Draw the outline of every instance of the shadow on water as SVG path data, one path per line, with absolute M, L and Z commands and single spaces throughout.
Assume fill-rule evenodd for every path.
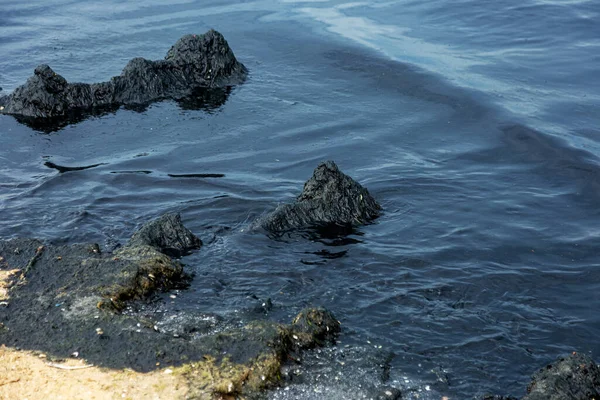
M 90 118 L 99 118 L 110 114 L 114 114 L 119 108 L 118 106 L 112 106 L 110 107 L 98 107 L 91 110 L 71 110 L 65 116 L 46 118 L 36 118 L 17 115 L 12 115 L 16 121 L 38 132 L 49 134 L 60 130 L 68 126 L 80 123 Z
M 328 246 L 341 246 L 362 243 L 362 241 L 351 236 L 361 236 L 365 234 L 356 227 L 350 224 L 324 224 L 316 225 L 297 230 L 292 230 L 284 232 L 271 232 L 267 234 L 270 239 L 284 243 L 297 241 L 298 238 L 314 242 L 318 242 Z
M 357 238 L 364 235 L 356 226 L 335 224 L 324 224 L 309 227 L 299 230 L 295 230 L 282 233 L 270 233 L 266 235 L 272 240 L 289 244 L 298 240 L 326 246 L 326 247 L 319 250 L 302 251 L 303 257 L 299 259 L 299 262 L 305 265 L 323 265 L 332 260 L 343 258 L 347 256 L 349 249 L 344 247 L 363 243 L 363 241 Z M 332 246 L 335 249 L 327 249 Z
M 179 107 L 184 110 L 201 110 L 210 113 L 216 112 L 221 106 L 225 104 L 233 88 L 229 86 L 224 88 L 198 89 L 193 92 L 191 96 L 176 100 Z
M 88 119 L 103 117 L 117 112 L 121 106 L 112 106 L 108 107 L 98 107 L 88 110 L 72 110 L 63 116 L 47 118 L 36 118 L 12 115 L 18 122 L 38 132 L 47 134 L 56 132 L 70 125 L 81 123 Z M 189 96 L 179 99 L 174 100 L 182 110 L 195 110 L 204 111 L 208 113 L 213 113 L 219 110 L 227 101 L 233 87 L 229 86 L 224 88 L 200 88 L 196 90 Z M 161 99 L 156 101 L 142 104 L 122 106 L 125 109 L 140 113 L 146 112 L 152 103 L 168 99 Z

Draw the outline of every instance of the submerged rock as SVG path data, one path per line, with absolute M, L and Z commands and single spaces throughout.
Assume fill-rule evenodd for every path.
M 528 393 L 522 400 L 581 400 L 600 399 L 600 369 L 596 363 L 587 355 L 574 353 L 566 357 L 561 358 L 554 363 L 547 366 L 541 369 L 532 376 L 532 380 L 527 389 Z
M 163 318 L 155 322 L 153 329 L 158 332 L 165 333 L 178 337 L 189 339 L 197 339 L 223 329 L 222 328 L 226 323 L 223 318 L 216 314 L 188 311 L 180 312 L 165 314 Z
M 381 207 L 368 191 L 350 177 L 341 172 L 333 161 L 327 161 L 319 165 L 315 170 L 312 177 L 305 183 L 303 190 L 294 203 L 282 205 L 272 212 L 257 222 L 259 226 L 271 232 L 283 232 L 294 229 L 308 227 L 339 227 L 344 228 L 366 223 L 378 217 L 380 213 Z
M 218 88 L 243 82 L 248 70 L 238 62 L 224 37 L 213 29 L 202 35 L 187 35 L 182 37 L 168 52 L 164 60 L 152 61 L 141 58 L 135 58 L 130 61 L 119 76 L 113 77 L 110 81 L 92 84 L 78 83 L 68 83 L 66 79 L 56 73 L 47 65 L 40 65 L 34 70 L 34 75 L 7 97 L 0 99 L 0 112 L 31 118 L 44 118 L 65 117 L 75 110 L 89 110 L 95 108 L 108 108 L 123 105 L 139 105 L 166 98 L 181 99 L 191 95 L 199 88 Z

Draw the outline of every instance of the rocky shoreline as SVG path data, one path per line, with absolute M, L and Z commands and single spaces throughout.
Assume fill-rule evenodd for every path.
M 0 241 L 0 275 L 2 290 L 0 294 L 0 340 L 8 348 L 40 351 L 54 363 L 72 358 L 74 354 L 90 363 L 110 368 L 149 372 L 166 365 L 186 382 L 185 398 L 213 399 L 264 398 L 269 388 L 297 384 L 290 366 L 302 367 L 305 352 L 306 366 L 310 366 L 310 352 L 317 348 L 332 347 L 326 367 L 331 376 L 353 375 L 347 370 L 333 372 L 338 364 L 334 345 L 341 330 L 340 323 L 330 311 L 319 307 L 305 309 L 287 324 L 261 319 L 239 326 L 218 326 L 218 317 L 186 315 L 179 320 L 152 320 L 120 313 L 130 301 L 143 301 L 156 292 L 184 288 L 191 278 L 180 258 L 202 248 L 202 241 L 184 226 L 178 214 L 167 214 L 142 226 L 124 246 L 112 252 L 103 253 L 97 244 L 49 245 L 35 239 L 15 239 Z M 329 229 L 349 227 L 372 220 L 380 214 L 381 207 L 360 184 L 341 172 L 332 161 L 319 165 L 294 204 L 280 206 L 254 224 L 270 234 L 313 226 Z M 523 400 L 560 399 L 591 399 L 600 397 L 600 368 L 587 356 L 575 353 L 544 368 L 534 375 Z M 370 382 L 360 384 L 362 396 L 378 399 L 401 399 L 402 395 L 399 389 L 387 386 L 386 366 L 393 354 L 353 349 L 342 355 L 349 361 L 357 353 L 362 372 L 372 370 Z M 311 381 L 324 366 L 321 361 L 305 371 L 304 383 Z M 483 399 L 510 400 L 514 397 L 488 396 Z
M 305 351 L 334 344 L 341 329 L 339 322 L 330 311 L 317 307 L 302 310 L 288 325 L 264 319 L 253 321 L 242 326 L 216 326 L 205 316 L 185 315 L 181 321 L 151 320 L 121 313 L 130 301 L 143 301 L 156 292 L 184 288 L 191 278 L 181 261 L 181 257 L 202 248 L 202 241 L 184 226 L 178 214 L 167 214 L 142 226 L 125 245 L 112 252 L 102 252 L 97 244 L 50 245 L 36 239 L 15 239 L 0 241 L 0 269 L 3 273 L 3 305 L 0 311 L 0 337 L 4 346 L 41 351 L 52 359 L 65 360 L 75 354 L 96 365 L 119 369 L 127 368 L 146 373 L 166 363 L 191 383 L 188 398 L 259 398 L 264 395 L 264 390 L 285 383 L 281 370 L 286 363 L 298 363 Z M 332 161 L 318 166 L 313 177 L 305 186 L 315 195 L 312 201 L 321 203 L 319 215 L 305 214 L 302 226 L 332 224 L 339 226 L 363 222 L 354 216 L 364 212 L 364 202 L 369 201 L 375 211 L 381 209 L 364 188 L 340 171 Z M 326 197 L 335 193 L 346 198 L 345 206 L 327 207 Z M 382 389 L 375 385 L 372 389 L 378 397 Z M 280 209 L 273 212 L 278 218 L 282 218 Z M 329 171 L 326 179 L 322 179 L 323 170 Z M 380 366 L 374 363 L 369 367 L 379 370 Z M 313 185 L 316 178 L 320 179 L 320 185 Z
M 162 380 L 164 385 L 185 383 L 185 390 L 169 392 L 170 398 L 225 399 L 258 399 L 266 397 L 269 389 L 300 384 L 340 385 L 335 379 L 340 376 L 347 398 L 361 397 L 382 400 L 402 399 L 401 391 L 388 385 L 391 353 L 362 349 L 340 350 L 335 345 L 342 328 L 332 311 L 316 306 L 304 309 L 286 324 L 259 318 L 241 326 L 222 322 L 220 316 L 191 312 L 169 319 L 158 317 L 154 319 L 123 313 L 129 303 L 146 301 L 156 293 L 184 289 L 192 278 L 181 258 L 202 248 L 203 242 L 184 226 L 178 214 L 167 214 L 142 226 L 125 245 L 111 252 L 102 252 L 98 244 L 51 245 L 37 239 L 21 238 L 0 241 L 0 359 L 7 369 L 3 375 L 10 376 L 10 364 L 27 357 L 17 352 L 37 352 L 51 368 L 75 369 L 98 366 L 116 371 L 133 371 L 133 381 L 141 380 L 141 374 L 160 371 L 177 376 L 177 380 Z M 39 65 L 30 79 L 11 94 L 0 97 L 0 113 L 13 115 L 24 123 L 43 126 L 67 123 L 124 106 L 138 107 L 164 98 L 186 102 L 195 97 L 225 101 L 228 86 L 243 82 L 247 75 L 247 68 L 237 60 L 221 34 L 212 30 L 202 35 L 185 35 L 169 50 L 164 60 L 154 61 L 138 58 L 131 60 L 121 74 L 105 82 L 90 84 L 70 83 L 47 65 Z M 314 229 L 344 235 L 356 226 L 374 221 L 383 210 L 367 189 L 340 171 L 333 161 L 319 164 L 294 203 L 281 205 L 252 224 L 253 231 L 261 230 L 275 236 L 295 230 Z M 560 399 L 587 400 L 600 398 L 600 369 L 590 356 L 574 353 L 551 364 L 534 374 L 523 400 Z M 22 380 L 17 376 L 0 382 L 0 394 L 5 394 Z M 63 174 L 97 166 L 67 167 L 46 163 Z M 338 357 L 361 366 L 351 370 L 344 368 Z M 485 400 L 515 400 L 511 396 L 485 396 Z M 89 364 L 71 365 L 65 360 L 84 360 Z M 102 371 L 104 379 L 119 379 L 116 375 Z M 34 362 L 30 360 L 22 375 L 27 376 Z M 322 349 L 325 363 L 315 355 Z M 47 383 L 54 375 L 44 375 Z
M 191 326 L 187 329 L 207 330 L 204 335 L 189 339 L 184 336 L 184 329 L 121 314 L 127 302 L 145 299 L 156 291 L 166 291 L 184 285 L 188 279 L 180 262 L 166 255 L 166 251 L 179 254 L 199 248 L 201 241 L 182 225 L 179 215 L 168 214 L 143 226 L 125 246 L 112 253 L 101 253 L 95 244 L 79 244 L 67 246 L 52 246 L 33 239 L 16 239 L 0 242 L 0 270 L 9 271 L 3 285 L 6 290 L 0 315 L 2 344 L 14 348 L 42 351 L 52 358 L 67 359 L 75 353 L 93 364 L 114 368 L 129 368 L 142 372 L 150 371 L 162 364 L 170 365 L 195 384 L 198 398 L 225 395 L 242 395 L 249 398 L 257 397 L 262 390 L 277 384 L 281 380 L 280 371 L 284 362 L 300 358 L 302 351 L 334 343 L 341 325 L 331 312 L 318 307 L 303 310 L 288 324 L 262 320 L 253 321 L 242 327 L 229 327 L 213 331 L 210 326 Z M 188 316 L 187 323 L 194 322 L 193 316 Z

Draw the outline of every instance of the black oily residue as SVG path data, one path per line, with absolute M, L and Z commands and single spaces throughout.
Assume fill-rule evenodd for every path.
M 28 272 L 11 291 L 10 306 L 0 309 L 0 323 L 2 327 L 2 344 L 12 347 L 42 351 L 52 360 L 64 359 L 77 352 L 88 361 L 101 366 L 120 369 L 127 368 L 145 372 L 157 369 L 160 364 L 177 366 L 212 356 L 218 362 L 226 357 L 229 362 L 241 364 L 260 362 L 261 358 L 270 357 L 278 364 L 287 360 L 287 354 L 332 343 L 340 332 L 340 324 L 331 313 L 323 309 L 307 309 L 299 314 L 291 324 L 285 326 L 269 321 L 253 321 L 241 329 L 217 317 L 213 319 L 220 329 L 216 333 L 214 324 L 197 324 L 198 319 L 205 320 L 204 316 L 190 310 L 173 328 L 197 335 L 194 341 L 183 335 L 175 334 L 159 322 L 163 314 L 136 317 L 114 313 L 101 303 L 114 301 L 106 298 L 96 304 L 99 298 L 98 292 L 110 291 L 115 282 L 123 279 L 127 281 L 136 268 L 130 260 L 119 257 L 130 253 L 100 253 L 96 245 L 51 246 L 34 239 L 15 239 L 8 241 L 0 241 L 0 265 L 2 269 L 19 268 Z M 169 215 L 147 225 L 134 236 L 126 247 L 142 256 L 157 257 L 147 250 L 150 231 L 158 230 L 169 237 L 154 238 L 170 240 L 176 232 L 183 234 L 174 224 L 180 221 L 179 216 Z M 200 241 L 190 233 L 190 237 L 180 243 L 184 247 L 200 245 Z M 149 242 L 154 246 L 163 246 L 162 242 Z M 279 379 L 279 374 L 274 372 L 270 379 Z M 161 280 L 160 275 L 154 275 L 151 280 Z
M 138 333 L 134 331 L 137 322 L 133 319 L 98 310 L 94 313 L 86 313 L 74 318 L 68 318 L 69 311 L 77 311 L 79 296 L 91 295 L 90 282 L 97 286 L 111 283 L 105 279 L 106 271 L 96 268 L 106 266 L 100 261 L 108 256 L 95 253 L 90 246 L 82 245 L 47 247 L 43 250 L 44 243 L 37 240 L 21 239 L 9 242 L 0 242 L 0 251 L 8 268 L 17 268 L 31 264 L 29 260 L 38 259 L 27 273 L 27 284 L 22 288 L 12 289 L 9 307 L 0 309 L 0 320 L 8 329 L 3 332 L 2 341 L 4 345 L 46 352 L 52 357 L 64 358 L 76 351 L 92 363 L 117 368 L 126 366 L 143 371 L 151 370 L 157 359 L 175 363 L 181 354 L 189 354 L 189 346 L 178 346 L 160 335 L 152 335 L 146 326 Z M 81 268 L 82 260 L 86 260 L 87 268 Z M 87 308 L 94 309 L 93 304 Z
M 176 178 L 221 178 L 225 177 L 225 174 L 215 173 L 194 173 L 190 174 L 168 174 L 169 177 Z
M 133 170 L 131 171 L 111 171 L 111 174 L 151 174 L 152 172 L 153 171 L 145 170 Z
M 144 372 L 156 369 L 157 363 L 176 366 L 215 352 L 212 340 L 198 341 L 189 341 L 156 331 L 152 316 L 137 318 L 96 309 L 94 294 L 107 285 L 112 285 L 116 273 L 122 267 L 127 268 L 127 262 L 109 253 L 99 254 L 93 245 L 50 246 L 36 239 L 16 239 L 11 241 L 0 242 L 1 268 L 28 268 L 25 284 L 12 289 L 8 307 L 0 308 L 0 321 L 6 329 L 2 331 L 2 343 L 8 346 L 45 352 L 52 359 L 64 359 L 76 351 L 89 362 L 111 368 L 130 368 Z M 245 356 L 255 350 L 248 349 L 237 352 L 243 362 Z M 215 327 L 208 325 L 197 329 L 208 333 Z
M 60 174 L 61 173 L 84 170 L 94 168 L 102 165 L 106 165 L 108 163 L 100 163 L 84 166 L 74 166 L 76 167 L 62 166 L 49 161 L 44 163 L 44 165 L 50 168 L 58 170 Z

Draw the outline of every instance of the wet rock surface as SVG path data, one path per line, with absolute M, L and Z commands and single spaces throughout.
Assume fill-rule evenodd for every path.
M 182 249 L 197 245 L 200 241 L 181 224 L 180 216 L 172 214 L 160 218 L 144 226 L 135 240 L 113 253 L 102 253 L 97 244 L 51 245 L 35 239 L 14 239 L 0 242 L 0 271 L 18 271 L 11 285 L 7 306 L 0 310 L 0 320 L 6 328 L 2 336 L 3 343 L 11 346 L 43 350 L 64 357 L 76 351 L 97 362 L 103 362 L 108 366 L 129 366 L 136 369 L 150 369 L 150 360 L 166 352 L 148 349 L 135 349 L 135 356 L 131 356 L 132 349 L 140 345 L 136 337 L 127 339 L 131 332 L 140 333 L 146 328 L 153 332 L 153 324 L 125 316 L 119 316 L 113 312 L 122 310 L 129 301 L 146 299 L 154 293 L 179 287 L 188 283 L 182 264 L 163 253 L 157 244 Z M 152 342 L 159 347 L 167 345 L 159 339 Z M 165 232 L 177 232 L 176 238 L 165 236 Z M 118 336 L 121 340 L 109 340 Z
M 566 357 L 561 358 L 555 362 L 541 369 L 532 376 L 532 380 L 527 389 L 528 394 L 521 400 L 587 400 L 600 398 L 600 369 L 596 363 L 587 355 L 578 353 L 574 353 Z
M 313 175 L 304 185 L 303 190 L 294 203 L 281 205 L 275 210 L 258 221 L 255 224 L 273 233 L 280 233 L 299 228 L 316 227 L 328 230 L 349 230 L 351 227 L 369 222 L 379 216 L 381 207 L 365 188 L 346 174 L 342 173 L 333 161 L 327 161 L 319 165 L 314 171 Z
M 162 99 L 184 99 L 192 97 L 203 101 L 214 96 L 207 94 L 198 94 L 198 89 L 219 89 L 243 82 L 247 73 L 245 66 L 238 62 L 224 37 L 213 29 L 202 35 L 187 35 L 182 37 L 168 52 L 164 60 L 152 61 L 141 58 L 134 58 L 126 65 L 121 74 L 105 82 L 91 84 L 81 83 L 68 83 L 66 79 L 54 71 L 50 66 L 43 64 L 36 68 L 32 77 L 8 96 L 0 97 L 0 112 L 30 119 L 31 126 L 38 125 L 39 119 L 66 118 L 78 119 L 77 112 L 94 110 L 101 113 L 106 110 L 113 110 L 121 105 L 132 106 L 144 105 Z M 221 90 L 217 90 L 218 96 L 223 97 Z
M 301 347 L 307 347 L 311 345 L 322 345 L 334 343 L 337 336 L 341 332 L 341 327 L 339 322 L 332 313 L 322 308 L 314 308 L 301 311 L 292 322 L 292 327 L 296 335 L 295 340 Z
M 591 400 L 600 398 L 600 369 L 593 359 L 587 355 L 574 352 L 568 356 L 559 358 L 558 360 L 542 368 L 533 374 L 531 381 L 527 388 L 527 394 L 520 400 Z M 512 396 L 492 395 L 483 396 L 481 400 L 517 400 L 517 398 Z
M 191 398 L 235 398 L 284 400 L 335 399 L 359 398 L 390 400 L 401 399 L 406 388 L 389 379 L 393 354 L 381 349 L 337 344 L 342 327 L 334 314 L 324 308 L 312 307 L 301 310 L 288 324 L 265 319 L 273 305 L 270 299 L 260 301 L 260 313 L 250 307 L 251 322 L 199 311 L 177 311 L 171 314 L 153 313 L 119 313 L 135 301 L 143 301 L 159 291 L 182 287 L 186 282 L 184 266 L 164 253 L 175 250 L 179 255 L 197 248 L 202 242 L 183 225 L 179 214 L 167 214 L 142 226 L 125 246 L 113 252 L 101 252 L 98 244 L 53 245 L 34 239 L 16 239 L 0 241 L 0 275 L 2 286 L 0 314 L 0 342 L 10 347 L 44 352 L 50 362 L 63 360 L 75 354 L 93 365 L 118 369 L 127 368 L 144 372 L 168 366 L 192 387 Z M 543 368 L 534 374 L 524 400 L 559 399 L 586 400 L 600 398 L 600 369 L 589 356 L 574 353 Z M 516 400 L 509 396 L 486 396 L 486 400 Z
M 282 374 L 289 363 L 296 363 L 315 349 L 328 345 L 334 345 L 341 330 L 340 323 L 331 312 L 323 308 L 308 308 L 303 310 L 288 324 L 267 320 L 265 315 L 246 323 L 199 311 L 178 311 L 174 314 L 121 312 L 161 291 L 176 288 L 185 283 L 184 266 L 160 251 L 174 249 L 183 252 L 199 247 L 201 241 L 184 227 L 178 214 L 167 214 L 143 226 L 126 245 L 114 252 L 101 252 L 97 244 L 53 245 L 34 239 L 16 239 L 0 241 L 0 271 L 7 272 L 3 287 L 7 289 L 5 306 L 0 307 L 0 342 L 8 347 L 43 352 L 50 363 L 78 356 L 93 365 L 118 369 L 128 368 L 142 372 L 168 367 L 192 387 L 191 398 L 265 398 L 267 390 L 287 383 Z M 303 379 L 312 375 L 313 362 L 307 357 Z M 379 358 L 363 357 L 367 364 L 379 371 Z
M 144 225 L 133 235 L 128 244 L 129 247 L 145 246 L 149 246 L 162 253 L 176 257 L 180 257 L 189 253 L 193 250 L 199 249 L 202 245 L 202 241 L 183 225 L 180 214 L 166 214 Z

